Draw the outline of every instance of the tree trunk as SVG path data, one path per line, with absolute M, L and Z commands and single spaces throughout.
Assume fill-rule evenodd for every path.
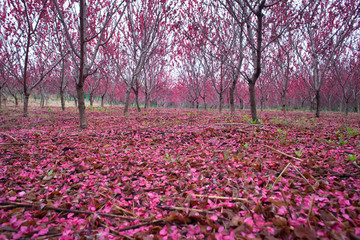
M 348 116 L 349 108 L 349 99 L 345 99 L 345 116 Z
M 129 114 L 128 113 L 130 101 L 131 85 L 129 84 L 126 91 L 125 96 L 124 114 L 125 115 Z
M 80 54 L 79 75 L 79 79 L 77 84 L 76 85 L 77 96 L 78 100 L 79 120 L 79 125 L 80 129 L 86 129 L 87 127 L 87 121 L 85 105 L 84 92 L 83 86 L 88 73 L 88 69 L 86 69 L 86 60 L 87 56 L 86 51 L 86 0 L 80 0 L 79 3 L 80 10 L 79 18 L 79 22 L 80 22 L 79 26 L 80 48 Z
M 93 106 L 93 95 L 91 92 L 89 96 L 90 106 Z
M 61 103 L 62 111 L 65 111 L 65 104 L 64 91 L 61 86 L 60 89 L 60 97 Z
M 145 91 L 145 100 L 144 109 L 150 108 L 149 107 L 150 100 L 149 95 L 147 91 Z
M 233 80 L 232 85 L 230 88 L 230 105 L 231 115 L 234 115 L 235 113 L 235 100 L 234 98 L 236 85 L 236 81 L 234 81 Z
M 25 94 L 24 99 L 23 114 L 24 117 L 28 117 L 28 107 L 30 94 Z
M 319 118 L 320 116 L 320 90 L 316 90 L 316 117 Z
M 41 93 L 40 107 L 43 108 L 45 107 L 45 94 L 43 89 L 42 86 L 40 91 Z
M 258 121 L 257 115 L 256 102 L 255 83 L 251 82 L 248 83 L 249 87 L 250 104 L 251 113 L 253 121 Z
M 102 95 L 101 98 L 101 106 L 103 109 L 104 105 L 104 99 L 105 95 Z
M 135 95 L 136 100 L 135 98 L 136 101 L 137 111 L 140 112 L 141 112 L 139 101 L 139 97 L 138 90 L 136 94 Z
M 220 90 L 219 97 L 219 113 L 223 112 L 222 111 L 223 96 L 223 92 L 221 91 Z
M 18 107 L 18 102 L 19 102 L 17 97 L 15 93 L 13 96 L 15 101 L 15 106 Z
M 80 129 L 86 129 L 87 127 L 87 121 L 85 105 L 84 92 L 83 88 L 82 86 L 77 84 L 76 86 L 77 94 L 78 104 L 79 116 L 80 120 L 79 118 Z
M 281 109 L 284 113 L 285 115 L 286 111 L 286 108 L 285 97 L 282 93 L 280 97 L 281 97 Z

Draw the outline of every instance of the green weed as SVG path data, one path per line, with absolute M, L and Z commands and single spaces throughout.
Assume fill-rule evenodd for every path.
M 348 159 L 351 161 L 356 161 L 358 156 L 354 154 L 348 154 Z
M 279 134 L 278 138 L 282 143 L 286 141 L 287 137 L 287 133 L 289 132 L 284 130 L 278 129 L 277 130 Z
M 303 153 L 303 149 L 298 149 L 300 150 L 295 150 L 295 153 L 297 157 L 301 157 Z
M 345 140 L 342 133 L 340 133 L 339 136 L 337 144 L 340 146 L 343 146 L 347 144 L 348 142 L 349 141 Z
M 351 128 L 347 127 L 349 128 L 346 128 L 347 135 L 352 136 L 357 136 L 359 133 L 359 129 L 355 129 Z
M 223 153 L 223 158 L 224 160 L 228 160 L 230 157 L 229 151 L 227 150 L 226 149 Z

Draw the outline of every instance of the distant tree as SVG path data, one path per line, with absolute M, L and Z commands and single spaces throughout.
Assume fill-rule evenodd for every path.
M 78 102 L 79 118 L 79 124 L 81 129 L 86 129 L 88 125 L 86 115 L 84 95 L 84 85 L 87 77 L 95 73 L 97 56 L 101 48 L 109 41 L 121 19 L 127 6 L 128 2 L 124 0 L 120 1 L 108 1 L 92 0 L 88 5 L 85 0 L 79 0 L 79 12 L 73 11 L 73 15 L 65 11 L 68 4 L 74 4 L 74 0 L 67 2 L 62 2 L 59 4 L 57 0 L 52 0 L 54 5 L 54 9 L 62 24 L 64 33 L 71 48 L 78 72 L 76 83 L 76 89 Z M 73 21 L 75 19 L 79 19 L 79 24 Z
M 23 116 L 28 116 L 28 107 L 30 95 L 33 89 L 37 87 L 56 66 L 66 54 L 66 51 L 61 58 L 57 55 L 53 43 L 53 37 L 49 32 L 49 27 L 50 17 L 47 11 L 47 1 L 38 1 L 34 0 L 28 1 L 15 0 L 5 1 L 4 9 L 13 9 L 9 12 L 9 16 L 4 21 L 4 40 L 8 44 L 1 46 L 7 48 L 7 54 L 15 56 L 13 64 L 9 69 L 14 78 L 22 84 L 23 88 L 24 101 Z
M 316 111 L 315 116 L 320 118 L 321 98 L 321 90 L 327 80 L 327 76 L 330 64 L 336 54 L 339 54 L 339 50 L 343 43 L 351 34 L 354 30 L 359 28 L 360 2 L 352 1 L 323 1 L 317 0 L 310 2 L 307 9 L 305 9 L 295 28 L 293 30 L 291 40 L 299 59 L 303 66 L 305 74 L 308 76 L 304 79 L 313 92 L 316 106 Z

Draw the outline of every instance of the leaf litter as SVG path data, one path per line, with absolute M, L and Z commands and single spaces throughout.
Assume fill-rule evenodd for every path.
M 165 109 L 154 109 L 139 113 L 133 111 L 127 116 L 122 116 L 120 108 L 107 108 L 101 112 L 89 111 L 89 130 L 78 131 L 76 114 L 72 112 L 45 112 L 37 109 L 30 118 L 12 118 L 10 113 L 2 115 L 0 121 L 1 134 L 0 199 L 0 239 L 178 239 L 359 239 L 360 231 L 360 183 L 359 156 L 360 152 L 359 119 L 357 115 L 346 117 L 331 112 L 319 119 L 313 119 L 304 112 L 289 112 L 285 117 L 279 112 L 262 112 L 262 124 L 252 124 L 244 118 L 246 111 L 239 112 L 234 116 L 208 111 Z

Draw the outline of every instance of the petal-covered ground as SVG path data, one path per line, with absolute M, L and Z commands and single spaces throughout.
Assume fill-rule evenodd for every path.
M 233 117 L 227 113 L 221 115 L 216 111 L 202 111 L 167 109 L 154 109 L 123 116 L 120 108 L 96 108 L 88 112 L 89 130 L 79 131 L 76 110 L 71 108 L 67 113 L 55 108 L 46 110 L 33 110 L 29 118 L 22 118 L 19 110 L 0 110 L 0 239 L 336 239 L 360 239 L 360 116 L 355 114 L 345 117 L 340 114 L 326 113 L 319 119 L 313 119 L 313 112 L 288 112 L 285 117 L 282 112 L 270 111 L 260 113 L 261 124 L 253 124 L 245 111 L 239 111 Z

